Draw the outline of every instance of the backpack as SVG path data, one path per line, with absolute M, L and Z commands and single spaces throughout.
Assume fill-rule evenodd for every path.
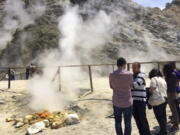
M 180 71 L 176 70 L 174 71 L 178 79 L 180 79 Z

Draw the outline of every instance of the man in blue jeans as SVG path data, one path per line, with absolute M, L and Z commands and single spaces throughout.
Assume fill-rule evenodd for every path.
M 110 85 L 113 91 L 113 97 L 112 97 L 115 120 L 115 125 L 116 133 L 117 135 L 131 135 L 131 128 L 132 110 L 132 105 L 133 103 L 131 91 L 133 84 L 133 74 L 126 70 L 126 60 L 123 58 L 119 58 L 117 61 L 117 65 L 118 69 L 112 73 L 111 73 L 109 77 Z M 121 124 L 122 120 L 122 117 L 124 117 L 125 123 L 125 129 L 124 134 L 123 133 Z

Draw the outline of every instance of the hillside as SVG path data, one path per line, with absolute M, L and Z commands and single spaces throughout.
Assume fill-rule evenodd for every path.
M 96 58 L 96 61 L 94 63 L 104 63 L 109 63 L 113 62 L 116 58 L 123 55 L 123 56 L 127 57 L 129 61 L 133 61 L 135 59 L 143 61 L 160 60 L 178 59 L 180 55 L 180 8 L 179 0 L 175 0 L 171 3 L 167 4 L 166 8 L 162 10 L 155 8 L 145 8 L 135 3 L 130 0 L 98 0 L 93 2 L 82 0 L 71 0 L 72 5 L 79 5 L 79 9 L 84 20 L 84 21 L 92 19 L 90 18 L 101 10 L 105 11 L 109 15 L 115 16 L 117 24 L 113 30 L 113 38 L 104 45 L 99 47 L 92 48 L 90 55 L 93 59 Z M 41 0 L 41 3 L 46 6 L 46 8 L 42 15 L 35 18 L 33 24 L 29 24 L 22 28 L 21 27 L 16 29 L 12 32 L 12 39 L 7 44 L 0 52 L 0 60 L 1 65 L 5 66 L 13 65 L 20 66 L 18 65 L 24 66 L 33 61 L 40 55 L 47 50 L 51 49 L 55 49 L 61 52 L 61 48 L 58 47 L 59 40 L 61 37 L 60 31 L 58 29 L 58 22 L 64 11 L 63 9 L 65 1 L 61 0 Z M 2 26 L 3 19 L 8 15 L 4 10 L 6 0 L 1 0 L 0 3 L 0 20 L 2 20 L 0 23 L 0 28 L 1 34 L 3 33 Z M 32 11 L 32 6 L 35 0 L 26 0 L 24 4 L 26 11 Z M 80 56 L 81 63 L 87 63 L 86 57 Z M 81 50 L 81 46 L 80 49 L 76 49 L 77 53 Z

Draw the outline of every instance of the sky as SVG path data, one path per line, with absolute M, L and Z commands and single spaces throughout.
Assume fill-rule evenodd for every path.
M 165 7 L 166 3 L 171 2 L 173 1 L 171 0 L 132 0 L 140 4 L 141 5 L 145 6 L 146 7 L 158 7 L 162 9 Z

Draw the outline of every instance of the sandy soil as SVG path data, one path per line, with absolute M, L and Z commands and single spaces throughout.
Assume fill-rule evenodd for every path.
M 108 82 L 108 78 L 95 78 L 94 81 L 94 86 L 95 90 L 94 93 L 81 98 L 74 102 L 74 104 L 79 106 L 82 110 L 86 110 L 82 114 L 81 122 L 80 124 L 64 127 L 56 130 L 46 129 L 38 135 L 115 135 L 114 126 L 114 118 L 108 118 L 112 113 L 112 103 L 111 99 L 112 95 L 112 90 L 109 89 Z M 16 81 L 12 83 L 12 88 L 9 90 L 7 90 L 7 82 L 0 82 L 0 87 L 3 91 L 0 90 L 0 100 L 5 102 L 2 104 L 0 104 L 0 135 L 24 135 L 26 132 L 27 126 L 19 129 L 15 129 L 10 123 L 5 123 L 5 118 L 14 115 L 23 116 L 33 112 L 28 106 L 29 100 L 29 96 L 26 90 L 26 81 Z M 147 110 L 148 119 L 152 133 L 157 132 L 158 130 L 158 125 L 153 114 L 152 110 Z M 135 124 L 133 119 L 133 130 L 132 135 L 139 135 Z M 86 88 L 90 87 L 89 86 L 88 79 L 86 83 Z M 167 109 L 168 115 L 170 114 L 169 108 Z M 176 133 L 176 135 L 180 135 L 180 133 Z

